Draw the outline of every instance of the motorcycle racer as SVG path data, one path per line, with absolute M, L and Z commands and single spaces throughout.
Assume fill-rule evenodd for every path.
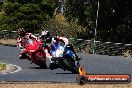
M 24 59 L 28 56 L 26 54 L 27 52 L 25 48 L 26 41 L 29 39 L 36 39 L 37 41 L 37 37 L 36 37 L 31 33 L 25 32 L 27 31 L 23 28 L 19 28 L 21 29 L 18 29 L 18 33 L 19 37 L 17 39 L 18 46 L 16 47 L 19 47 L 20 50 L 19 59 Z
M 50 64 L 51 63 L 53 63 L 52 59 L 51 61 L 52 57 L 52 54 L 51 56 L 50 50 L 54 49 L 56 47 L 56 43 L 57 45 L 60 41 L 64 46 L 65 47 L 66 47 L 70 49 L 75 55 L 76 56 L 76 60 L 80 60 L 79 59 L 74 50 L 72 45 L 70 43 L 69 45 L 69 40 L 67 38 L 59 36 L 52 37 L 49 31 L 45 30 L 46 31 L 42 31 L 40 38 L 44 41 L 43 42 L 46 54 L 46 57 L 50 59 Z

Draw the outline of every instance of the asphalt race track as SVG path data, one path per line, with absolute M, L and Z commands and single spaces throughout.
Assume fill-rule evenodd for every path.
M 30 61 L 26 60 L 20 60 L 18 59 L 19 51 L 17 47 L 1 46 L 0 47 L 0 62 L 3 62 L 15 65 L 21 67 L 21 70 L 17 72 L 13 73 L 4 74 L 0 74 L 0 82 L 4 81 L 9 82 L 15 82 L 19 81 L 23 82 L 27 81 L 29 82 L 33 81 L 42 82 L 76 82 L 76 75 L 74 74 L 70 74 L 72 73 L 68 71 L 64 71 L 61 69 L 57 69 L 53 70 L 47 69 L 41 69 L 37 66 L 33 64 L 30 64 Z M 80 62 L 82 66 L 86 71 L 87 73 L 92 74 L 128 74 L 132 75 L 132 58 L 126 58 L 118 56 L 96 55 L 87 54 L 83 53 L 78 53 L 78 55 L 79 55 L 83 58 Z M 49 60 L 47 60 L 47 67 L 49 63 Z

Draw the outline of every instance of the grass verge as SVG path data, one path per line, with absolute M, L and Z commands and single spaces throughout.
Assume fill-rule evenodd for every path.
M 17 45 L 17 41 L 14 39 L 0 39 L 0 44 L 2 45 L 6 44 L 11 45 Z
M 47 84 L 43 83 L 45 84 L 41 83 L 43 84 L 0 84 L 0 87 L 3 88 L 132 88 L 132 84 L 91 84 L 79 85 L 76 83 L 53 83 Z
M 7 69 L 6 68 L 6 64 L 0 62 L 0 71 Z

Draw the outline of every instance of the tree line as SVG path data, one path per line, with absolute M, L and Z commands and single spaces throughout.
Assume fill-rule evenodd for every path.
M 64 15 L 63 15 L 67 22 L 76 22 L 77 24 L 78 25 L 87 29 L 88 30 L 81 34 L 82 35 L 84 34 L 85 36 L 80 36 L 79 32 L 78 34 L 77 32 L 78 38 L 91 39 L 95 37 L 96 39 L 96 40 L 107 41 L 115 42 L 130 43 L 132 42 L 132 16 L 132 2 L 129 0 L 65 0 L 64 3 Z M 42 29 L 45 22 L 51 19 L 53 19 L 54 15 L 54 11 L 58 6 L 58 0 L 4 0 L 3 6 L 2 7 L 2 11 L 0 15 L 0 29 L 15 30 L 20 27 L 23 27 L 35 32 Z M 95 32 L 94 30 L 96 26 L 96 18 L 97 20 L 97 35 L 95 36 Z M 98 16 L 98 20 L 97 17 L 97 8 L 99 11 Z M 99 3 L 99 9 L 98 6 L 98 1 Z M 66 30 L 64 29 L 63 29 L 61 30 Z
M 132 6 L 132 2 L 129 0 L 66 0 L 65 16 L 66 16 L 69 22 L 71 19 L 78 22 L 78 24 L 88 28 L 90 30 L 89 33 L 89 34 L 91 38 L 96 37 L 97 40 L 106 41 L 118 42 L 127 43 L 131 43 L 132 41 Z M 94 30 L 96 26 L 95 24 L 97 17 L 98 1 L 99 3 L 99 8 L 97 28 L 97 36 L 94 35 Z
M 3 11 L 1 15 L 0 13 L 0 29 L 11 30 L 16 30 L 18 28 L 23 27 L 29 30 L 30 31 L 36 31 L 41 28 L 43 22 L 49 19 L 53 16 L 54 9 L 56 6 L 56 4 L 54 0 L 4 0 L 2 11 Z

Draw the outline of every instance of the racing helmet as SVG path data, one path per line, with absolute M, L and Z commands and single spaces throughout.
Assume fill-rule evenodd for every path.
M 23 36 L 25 36 L 26 32 L 24 28 L 19 28 L 18 31 L 18 35 Z
M 46 38 L 45 39 L 50 37 L 50 32 L 46 30 L 41 32 L 43 33 L 41 35 L 44 37 L 42 38 Z
M 52 41 L 52 37 L 49 31 L 45 30 L 46 31 L 42 31 L 41 37 L 43 38 L 41 39 L 44 39 L 46 43 L 51 43 Z

